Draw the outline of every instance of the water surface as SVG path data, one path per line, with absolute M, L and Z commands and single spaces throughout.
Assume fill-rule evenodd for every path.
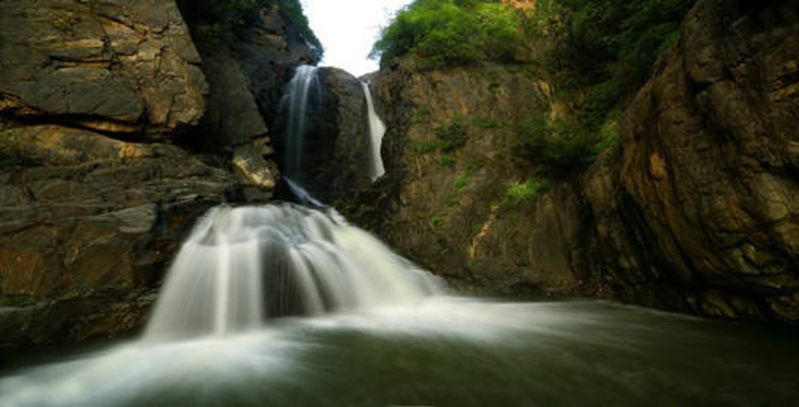
M 794 405 L 799 399 L 799 332 L 795 329 L 712 321 L 593 301 L 542 303 L 505 303 L 456 298 L 435 298 L 411 305 L 379 308 L 365 312 L 277 321 L 260 330 L 241 334 L 156 344 L 137 342 L 73 360 L 10 372 L 0 380 L 0 406 L 39 406 L 286 405 L 445 405 L 552 405 Z

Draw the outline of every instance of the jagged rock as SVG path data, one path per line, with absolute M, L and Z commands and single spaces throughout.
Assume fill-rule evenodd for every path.
M 596 216 L 600 239 L 619 262 L 613 262 L 612 285 L 623 299 L 633 298 L 665 306 L 658 292 L 677 291 L 683 306 L 713 316 L 767 318 L 798 322 L 797 303 L 788 308 L 799 289 L 799 189 L 796 123 L 799 119 L 799 5 L 789 1 L 752 4 L 742 1 L 703 0 L 686 17 L 679 44 L 659 60 L 652 79 L 643 88 L 626 113 L 622 129 L 625 144 L 617 164 L 611 163 L 608 171 L 617 172 L 602 188 L 589 188 L 589 198 Z M 588 176 L 588 185 L 597 185 L 596 177 Z
M 251 145 L 237 146 L 233 153 L 232 163 L 240 176 L 248 183 L 259 187 L 266 190 L 274 190 L 276 183 L 275 176 L 277 171 L 273 163 L 268 162 L 264 159 L 264 155 Z
M 200 59 L 174 1 L 145 2 L 130 0 L 119 0 L 100 3 L 22 0 L 0 3 L 0 88 L 0 110 L 14 115 L 64 121 L 104 130 L 127 132 L 138 130 L 142 124 L 149 133 L 169 132 L 178 128 L 197 124 L 204 113 L 203 95 L 208 91 L 203 75 L 198 66 Z
M 228 147 L 250 143 L 250 139 L 267 134 L 267 127 L 256 103 L 251 90 L 249 81 L 242 73 L 236 60 L 231 56 L 227 45 L 215 37 L 206 38 L 199 35 L 199 45 L 203 58 L 203 70 L 210 84 L 210 93 L 208 101 L 208 112 L 202 123 L 201 129 L 204 134 L 204 144 L 212 148 Z
M 90 336 L 105 336 L 140 327 L 148 306 L 138 301 L 142 293 L 156 288 L 166 270 L 168 262 L 195 219 L 210 207 L 229 200 L 241 199 L 242 187 L 229 172 L 206 164 L 177 147 L 167 145 L 126 143 L 87 131 L 44 125 L 5 130 L 0 136 L 3 141 L 9 137 L 26 141 L 16 153 L 25 159 L 26 166 L 5 166 L 0 173 L 0 299 L 18 299 L 18 306 L 0 311 L 0 324 L 8 329 L 0 330 L 0 346 L 47 343 L 55 341 L 84 339 Z M 106 319 L 108 331 L 94 323 Z M 118 328 L 109 322 L 124 319 Z

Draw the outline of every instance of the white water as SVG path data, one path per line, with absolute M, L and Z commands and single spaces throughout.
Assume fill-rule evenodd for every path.
M 439 280 L 397 255 L 365 231 L 350 225 L 334 210 L 319 211 L 292 204 L 281 204 L 258 207 L 214 208 L 201 220 L 181 249 L 168 275 L 145 335 L 145 340 L 181 339 L 213 334 L 220 335 L 259 328 L 268 316 L 305 315 L 319 315 L 327 312 L 414 302 L 443 291 Z
M 368 120 L 370 135 L 371 156 L 369 172 L 372 182 L 386 173 L 384 167 L 381 154 L 382 140 L 387 128 L 375 110 L 371 93 L 368 83 L 362 82 L 363 89 L 367 104 L 368 112 Z
M 284 165 L 282 170 L 285 175 L 302 184 L 304 175 L 303 151 L 308 130 L 308 117 L 310 101 L 314 92 L 318 95 L 321 85 L 317 74 L 318 68 L 310 65 L 302 65 L 297 68 L 294 76 L 290 82 L 282 103 L 283 109 L 287 111 L 288 121 L 285 137 Z

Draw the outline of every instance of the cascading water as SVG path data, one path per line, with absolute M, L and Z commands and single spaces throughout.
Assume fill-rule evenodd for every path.
M 283 174 L 302 184 L 305 180 L 303 154 L 309 122 L 308 115 L 312 99 L 320 94 L 320 83 L 317 66 L 303 65 L 296 68 L 295 75 L 289 83 L 286 95 L 282 103 L 282 110 L 286 111 L 287 121 L 285 139 L 285 150 L 283 156 Z
M 146 340 L 176 339 L 249 330 L 260 327 L 265 317 L 299 314 L 318 315 L 325 312 L 410 302 L 442 292 L 442 285 L 436 278 L 395 254 L 379 241 L 361 229 L 351 226 L 334 210 L 328 209 L 324 212 L 291 204 L 282 204 L 259 207 L 215 208 L 201 220 L 181 249 L 170 271 L 145 335 Z
M 368 120 L 370 135 L 371 150 L 370 171 L 370 178 L 373 181 L 385 174 L 384 166 L 381 155 L 382 139 L 387 129 L 375 109 L 369 85 L 367 82 L 361 82 L 366 100 L 368 112 Z

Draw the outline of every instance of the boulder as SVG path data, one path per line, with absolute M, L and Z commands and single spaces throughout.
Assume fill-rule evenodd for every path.
M 0 113 L 54 123 L 67 123 L 105 131 L 126 133 L 144 130 L 153 137 L 197 124 L 204 113 L 204 97 L 208 87 L 199 66 L 200 58 L 174 1 L 154 1 L 118 0 L 95 3 L 54 0 L 22 0 L 0 3 L 0 89 Z

